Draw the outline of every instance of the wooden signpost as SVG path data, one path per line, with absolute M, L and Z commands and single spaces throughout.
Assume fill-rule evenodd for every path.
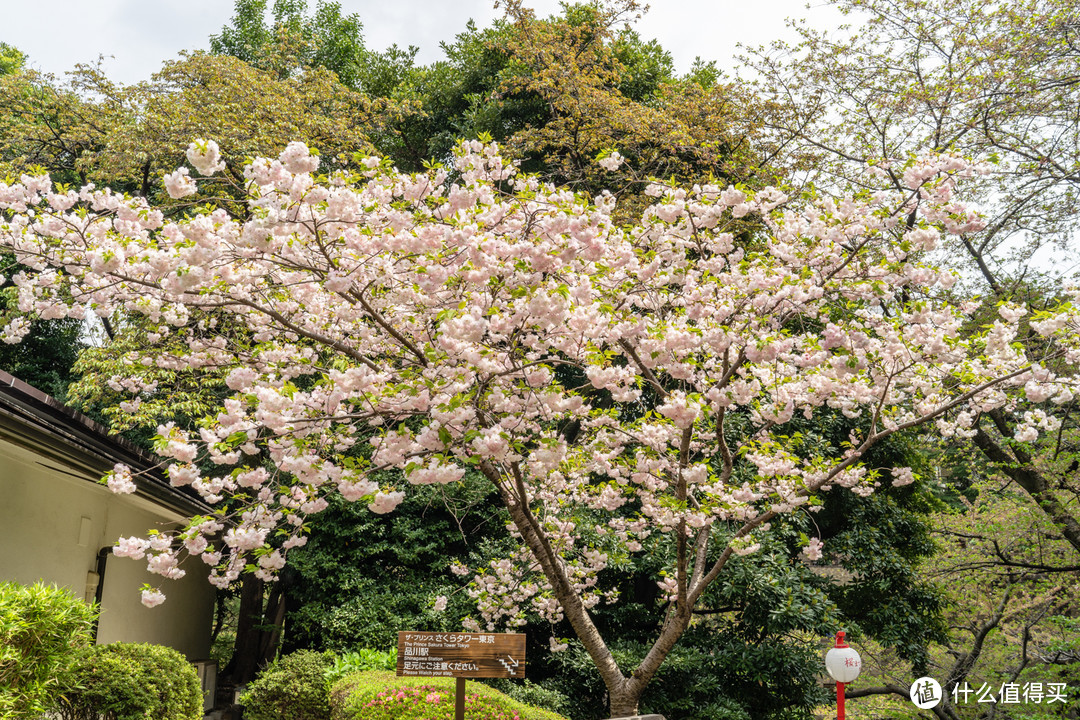
M 465 678 L 523 678 L 525 674 L 525 634 L 415 632 L 398 632 L 397 665 L 396 674 L 400 676 L 423 677 L 457 677 L 455 712 L 455 720 L 464 720 Z

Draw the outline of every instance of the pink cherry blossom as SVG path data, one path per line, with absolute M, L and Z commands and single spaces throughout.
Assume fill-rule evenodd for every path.
M 909 485 L 915 482 L 916 478 L 914 473 L 910 467 L 898 467 L 892 469 L 892 485 L 895 487 Z
M 610 154 L 598 161 L 598 163 L 601 167 L 610 172 L 613 172 L 619 168 L 626 159 L 616 150 L 611 152 Z
M 150 541 L 142 538 L 130 537 L 119 539 L 113 549 L 113 554 L 119 557 L 129 557 L 135 559 L 140 559 L 144 557 L 146 551 L 150 546 Z
M 385 514 L 392 511 L 401 503 L 404 498 L 404 493 L 400 491 L 388 492 L 380 492 L 376 494 L 374 500 L 367 505 L 371 511 L 378 514 Z
M 148 608 L 153 608 L 163 603 L 166 599 L 164 594 L 158 590 L 152 589 L 143 589 L 141 592 L 141 603 Z
M 554 653 L 560 652 L 564 651 L 568 649 L 568 643 L 563 642 L 559 642 L 559 640 L 553 636 L 549 638 L 549 650 Z
M 137 491 L 137 487 L 133 480 L 130 468 L 122 464 L 116 464 L 111 472 L 106 475 L 106 484 L 111 491 L 117 494 L 131 494 Z
M 164 182 L 168 195 L 174 199 L 178 199 L 189 196 L 197 192 L 197 185 L 194 180 L 190 177 L 187 168 L 180 168 L 175 171 L 164 176 Z
M 225 164 L 221 159 L 219 147 L 213 140 L 197 139 L 190 144 L 186 152 L 187 159 L 202 175 L 209 176 L 225 169 Z
M 811 538 L 805 548 L 803 548 L 802 553 L 807 559 L 813 562 L 821 559 L 822 555 L 823 543 L 819 538 Z

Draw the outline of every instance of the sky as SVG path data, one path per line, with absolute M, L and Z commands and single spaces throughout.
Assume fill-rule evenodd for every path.
M 0 39 L 29 54 L 31 67 L 57 75 L 105 55 L 104 71 L 112 80 L 127 84 L 146 79 L 167 59 L 175 58 L 181 50 L 207 49 L 209 36 L 220 31 L 233 15 L 233 0 L 38 0 L 7 4 L 0 20 Z M 752 46 L 795 37 L 784 21 L 789 17 L 808 18 L 813 26 L 825 29 L 835 26 L 841 16 L 818 0 L 808 9 L 804 0 L 656 0 L 636 28 L 647 39 L 656 39 L 671 53 L 679 72 L 688 70 L 696 56 L 716 61 L 721 68 L 730 69 L 739 42 Z M 457 0 L 453 2 L 430 0 L 340 0 L 344 14 L 358 13 L 364 24 L 365 45 L 378 50 L 393 44 L 419 46 L 418 61 L 423 64 L 441 59 L 439 41 L 452 40 L 471 17 L 483 28 L 501 14 L 490 0 Z M 541 17 L 559 10 L 557 0 L 525 0 Z

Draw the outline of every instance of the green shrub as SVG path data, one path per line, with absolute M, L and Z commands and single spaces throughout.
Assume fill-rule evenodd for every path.
M 451 678 L 403 678 L 384 671 L 369 671 L 351 675 L 334 685 L 331 692 L 332 720 L 454 720 L 456 679 Z M 566 720 L 562 716 L 517 701 L 481 683 L 466 682 L 466 717 L 470 720 Z
M 521 680 L 506 678 L 484 680 L 485 684 L 524 704 L 544 708 L 560 714 L 569 716 L 574 708 L 574 703 L 563 693 L 553 687 L 554 683 L 549 682 L 545 684 L 535 683 L 527 679 Z
M 329 685 L 326 678 L 327 671 L 332 667 L 334 657 L 332 653 L 320 653 L 302 650 L 282 657 L 267 667 L 251 685 L 241 699 L 245 720 L 328 720 L 330 716 L 329 699 Z
M 335 659 L 333 665 L 326 673 L 327 681 L 332 684 L 349 675 L 359 672 L 371 670 L 395 670 L 397 661 L 397 649 L 393 648 L 387 652 L 366 648 L 343 653 Z
M 86 652 L 76 671 L 76 686 L 66 693 L 58 712 L 63 720 L 199 720 L 203 717 L 201 687 L 194 667 L 176 650 L 158 645 L 118 643 L 93 647 Z
M 72 596 L 67 590 L 38 583 L 29 587 L 9 582 L 0 582 L 0 717 L 14 719 L 39 717 L 58 690 L 71 686 L 71 673 L 80 652 L 92 642 L 92 626 L 97 613 L 95 608 Z

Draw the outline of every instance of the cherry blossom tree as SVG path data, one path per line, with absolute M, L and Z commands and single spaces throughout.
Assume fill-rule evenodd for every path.
M 219 209 L 196 206 L 169 218 L 142 199 L 95 188 L 55 189 L 45 175 L 0 185 L 0 241 L 27 267 L 13 276 L 24 316 L 8 320 L 1 339 L 16 343 L 36 317 L 135 317 L 143 338 L 124 352 L 108 385 L 126 397 L 121 411 L 133 415 L 176 383 L 222 377 L 229 391 L 193 432 L 165 422 L 155 443 L 171 482 L 232 510 L 193 519 L 180 531 L 119 540 L 115 553 L 143 560 L 164 579 L 182 576 L 181 555 L 199 556 L 212 567 L 210 581 L 224 587 L 246 570 L 272 581 L 334 492 L 384 514 L 400 504 L 408 485 L 455 483 L 474 467 L 498 490 L 520 550 L 483 568 L 461 568 L 487 629 L 523 624 L 527 612 L 569 622 L 607 685 L 613 715 L 634 714 L 641 694 L 691 621 L 694 605 L 734 556 L 753 553 L 774 519 L 814 510 L 818 493 L 840 486 L 861 494 L 914 480 L 910 468 L 886 475 L 861 460 L 868 449 L 893 433 L 933 422 L 943 434 L 967 433 L 977 412 L 1025 407 L 1021 443 L 1057 426 L 1052 408 L 1071 399 L 1080 347 L 1077 310 L 1068 304 L 1043 311 L 1029 323 L 1043 338 L 1040 358 L 1014 341 L 1021 310 L 1005 304 L 997 321 L 974 335 L 960 333 L 973 304 L 946 301 L 955 277 L 923 259 L 944 236 L 978 231 L 983 222 L 954 198 L 957 184 L 980 169 L 940 153 L 909 161 L 901 190 L 828 199 L 790 198 L 774 187 L 752 193 L 732 187 L 646 185 L 655 202 L 632 226 L 613 223 L 611 193 L 589 198 L 520 173 L 490 143 L 462 142 L 453 167 L 407 176 L 376 157 L 362 158 L 361 171 L 318 174 L 319 157 L 295 141 L 276 159 L 254 159 L 244 170 L 249 217 L 242 221 Z M 619 601 L 601 571 L 669 547 L 670 564 L 656 580 L 666 595 L 654 644 L 634 669 L 621 668 L 589 615 L 597 603 Z M 834 457 L 784 430 L 794 416 L 833 412 L 861 420 L 845 452 Z M 198 174 L 212 177 L 222 166 L 216 143 L 199 140 L 186 153 Z M 180 170 L 164 177 L 170 196 L 189 197 L 200 183 L 229 182 Z M 120 465 L 105 480 L 117 493 L 136 490 L 139 478 Z M 145 587 L 147 605 L 163 601 L 162 589 Z M 379 483 L 397 469 L 400 487 Z M 806 556 L 820 555 L 822 543 L 811 541 Z M 619 156 L 608 154 L 602 165 L 618 168 Z

